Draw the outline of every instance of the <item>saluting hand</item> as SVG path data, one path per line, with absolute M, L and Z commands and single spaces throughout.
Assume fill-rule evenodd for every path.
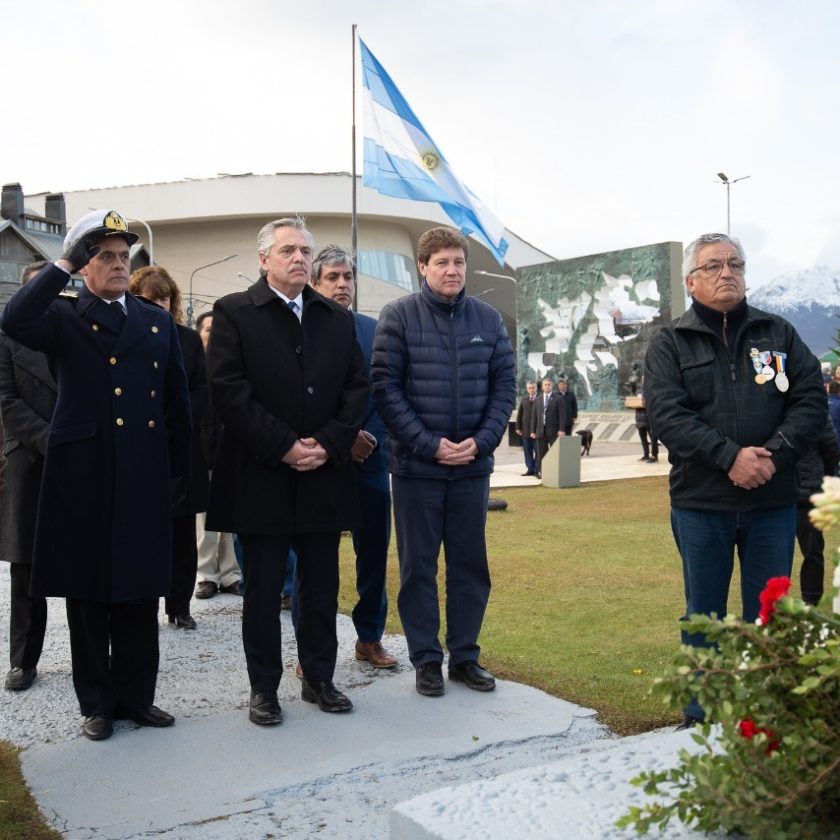
M 97 243 L 102 239 L 102 230 L 98 229 L 83 236 L 78 240 L 62 255 L 61 260 L 70 264 L 69 268 L 65 266 L 72 274 L 87 265 L 90 261 L 100 250 Z

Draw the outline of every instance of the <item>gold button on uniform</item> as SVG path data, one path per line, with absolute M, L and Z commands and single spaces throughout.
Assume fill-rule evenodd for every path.
M 114 390 L 114 394 L 119 397 L 122 393 L 122 389 L 120 387 L 116 387 Z
M 157 332 L 158 334 L 159 330 L 157 326 L 152 326 L 151 328 L 151 332 L 156 334 Z
M 154 420 L 149 420 L 148 423 L 149 428 L 155 428 L 155 424 L 156 425 Z
M 156 369 L 160 368 L 159 367 L 159 363 L 156 361 L 153 362 L 153 367 Z
M 109 361 L 111 365 L 115 365 L 117 364 L 117 360 L 116 357 L 111 357 L 109 360 Z
M 121 426 L 123 426 L 125 421 L 124 422 L 123 418 L 118 417 L 116 420 L 116 425 Z
M 94 331 L 98 331 L 99 329 L 99 325 L 94 323 L 93 325 L 92 323 L 92 328 Z
M 150 397 L 155 399 L 156 393 L 155 389 L 154 391 L 153 389 L 150 393 Z

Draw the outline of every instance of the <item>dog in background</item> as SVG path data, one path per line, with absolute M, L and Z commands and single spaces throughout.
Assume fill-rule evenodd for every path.
M 581 429 L 576 432 L 581 438 L 581 443 L 582 447 L 581 452 L 581 456 L 585 455 L 589 456 L 594 434 L 589 429 Z

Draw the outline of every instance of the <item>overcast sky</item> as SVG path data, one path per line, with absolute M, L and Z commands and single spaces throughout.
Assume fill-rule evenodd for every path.
M 732 233 L 742 237 L 748 256 L 748 284 L 757 286 L 781 273 L 822 263 L 840 268 L 840 106 L 840 3 L 832 0 L 431 0 L 422 3 L 340 0 L 174 0 L 111 4 L 90 0 L 0 0 L 0 43 L 4 74 L 0 182 L 20 182 L 28 193 L 209 177 L 222 173 L 350 170 L 351 23 L 381 62 L 460 177 L 519 236 L 560 258 L 668 240 L 687 242 L 703 231 L 726 229 L 726 192 L 715 175 L 752 176 L 731 188 Z

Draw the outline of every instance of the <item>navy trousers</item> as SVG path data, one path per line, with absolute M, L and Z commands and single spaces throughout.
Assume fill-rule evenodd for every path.
M 446 572 L 446 641 L 450 664 L 479 660 L 480 648 L 477 642 L 491 588 L 486 549 L 485 532 L 489 486 L 489 476 L 450 480 L 439 480 L 393 476 L 392 487 L 400 570 L 399 612 L 408 645 L 410 659 L 415 668 L 427 662 L 443 662 L 443 650 L 439 641 L 440 619 L 437 581 L 438 557 L 443 544 Z
M 391 525 L 391 502 L 388 471 L 367 472 L 357 469 L 357 482 L 362 513 L 362 526 L 353 531 L 353 544 L 356 557 L 356 586 L 359 599 L 351 615 L 360 642 L 377 642 L 381 640 L 384 630 L 388 605 L 386 590 L 386 571 Z
M 111 716 L 122 709 L 131 710 L 153 705 L 159 662 L 158 631 L 158 598 L 150 598 L 128 603 L 107 604 L 80 599 L 66 598 L 66 606 L 70 639 L 73 683 L 78 697 L 81 713 L 85 716 L 100 714 Z

